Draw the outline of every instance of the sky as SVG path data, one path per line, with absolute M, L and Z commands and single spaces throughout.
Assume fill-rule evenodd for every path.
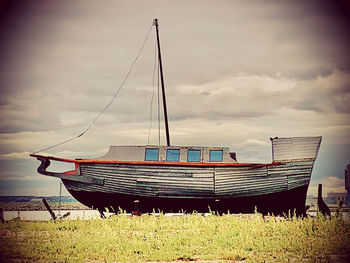
M 350 5 L 345 1 L 218 0 L 214 1 L 185 0 L 115 1 L 82 1 L 35 0 L 31 1 L 1 1 L 0 9 L 0 195 L 59 195 L 59 180 L 36 173 L 39 162 L 29 154 L 76 136 L 86 129 L 92 121 L 111 100 L 123 81 L 151 27 L 154 18 L 158 18 L 161 42 L 171 141 L 172 145 L 227 146 L 236 153 L 239 162 L 268 163 L 272 161 L 269 137 L 308 136 L 323 136 L 320 152 L 315 164 L 308 193 L 316 195 L 317 184 L 322 183 L 324 192 L 344 192 L 344 169 L 350 162 L 350 28 Z M 155 53 L 155 31 L 153 27 L 142 53 L 125 84 L 112 104 L 85 135 L 73 141 L 40 153 L 69 158 L 92 158 L 105 155 L 110 145 L 135 145 L 158 144 L 157 111 L 157 85 L 152 84 Z M 72 168 L 56 164 L 51 168 L 55 171 L 64 171 Z M 163 125 L 160 143 L 165 144 Z M 69 194 L 64 188 L 63 194 Z

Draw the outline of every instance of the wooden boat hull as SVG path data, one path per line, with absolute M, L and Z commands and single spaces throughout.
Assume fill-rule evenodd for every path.
M 210 210 L 222 212 L 253 212 L 256 208 L 258 212 L 280 214 L 295 210 L 299 214 L 304 212 L 306 196 L 314 161 L 294 161 L 261 166 L 205 167 L 165 166 L 120 164 L 96 163 L 79 164 L 80 174 L 90 178 L 101 179 L 104 183 L 87 183 L 62 179 L 68 191 L 80 202 L 88 206 L 102 210 L 107 208 L 111 211 L 125 210 L 129 212 L 136 210 L 143 212 L 161 211 L 166 212 L 193 211 L 206 212 Z
M 156 161 L 143 160 L 145 152 L 148 146 L 124 147 L 111 148 L 105 156 L 95 159 L 80 159 L 75 160 L 32 154 L 31 156 L 41 161 L 38 172 L 45 175 L 61 178 L 68 191 L 80 202 L 90 207 L 103 210 L 107 208 L 111 211 L 117 212 L 121 209 L 129 212 L 133 211 L 148 212 L 158 211 L 169 212 L 191 211 L 205 212 L 211 211 L 242 213 L 258 212 L 278 214 L 292 212 L 299 214 L 304 214 L 306 195 L 314 163 L 317 157 L 322 137 L 301 137 L 279 138 L 271 138 L 273 162 L 268 164 L 260 164 L 229 162 L 226 157 L 225 162 L 212 162 L 205 159 L 199 162 L 191 162 L 180 158 L 177 162 L 171 162 L 166 160 L 167 147 L 159 147 L 160 160 Z M 46 170 L 51 161 L 75 163 L 75 170 L 64 173 L 50 172 Z M 189 150 L 178 147 L 183 158 Z M 210 148 L 202 148 L 208 158 Z M 124 154 L 127 160 L 123 160 L 115 155 Z

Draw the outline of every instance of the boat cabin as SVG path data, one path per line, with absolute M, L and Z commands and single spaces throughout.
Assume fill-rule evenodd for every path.
M 191 147 L 185 146 L 160 146 L 148 145 L 146 146 L 111 146 L 107 154 L 97 159 L 100 160 L 134 161 L 165 162 L 178 162 L 221 163 L 237 163 L 235 156 L 235 153 L 230 153 L 228 147 L 205 147 L 195 146 Z

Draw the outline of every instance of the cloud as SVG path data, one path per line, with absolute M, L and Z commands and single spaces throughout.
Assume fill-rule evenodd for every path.
M 289 73 L 289 77 L 293 79 L 301 80 L 305 80 L 316 79 L 320 77 L 327 77 L 333 73 L 333 69 L 331 68 L 317 67 L 311 68 L 299 67 L 301 68 L 291 70 Z
M 345 89 L 350 85 L 350 75 L 343 72 L 336 71 L 330 75 L 306 81 L 297 81 L 292 79 L 288 79 L 255 75 L 242 75 L 229 77 L 200 85 L 184 85 L 177 88 L 178 94 L 170 93 L 175 96 L 170 98 L 169 107 L 181 104 L 181 107 L 176 107 L 175 112 L 175 119 L 184 116 L 192 117 L 205 116 L 210 119 L 223 117 L 227 118 L 232 117 L 256 117 L 274 114 L 288 108 L 300 110 L 305 110 L 317 112 L 336 112 L 340 114 L 349 114 L 350 112 L 348 101 L 350 95 L 350 91 Z
M 330 176 L 328 177 L 327 177 L 316 180 L 313 181 L 309 188 L 309 193 L 315 196 L 317 196 L 318 190 L 318 184 L 322 184 L 323 196 L 326 196 L 326 193 L 331 192 L 338 192 L 336 193 L 342 192 L 340 193 L 346 192 L 345 189 L 344 182 L 344 178 L 340 178 L 335 176 Z
M 253 139 L 249 139 L 244 142 L 243 143 L 244 146 L 264 146 L 269 145 L 269 143 L 265 141 L 261 141 Z
M 28 158 L 30 154 L 29 152 L 13 152 L 11 153 L 0 155 L 0 159 L 21 159 L 19 160 L 24 159 L 28 159 Z
M 0 56 L 0 142 L 1 166 L 5 177 L 13 180 L 35 176 L 37 161 L 25 157 L 28 152 L 38 150 L 76 136 L 84 130 L 106 105 L 119 87 L 139 49 L 154 18 L 159 17 L 163 61 L 172 143 L 183 145 L 226 145 L 238 153 L 239 161 L 271 162 L 270 137 L 317 135 L 324 135 L 320 156 L 321 162 L 315 162 L 315 179 L 325 177 L 326 172 L 340 178 L 344 161 L 349 159 L 350 110 L 349 106 L 350 64 L 347 55 L 350 39 L 344 13 L 331 1 L 297 1 L 282 4 L 278 1 L 265 1 L 263 7 L 260 1 L 177 1 L 176 6 L 170 1 L 153 0 L 143 4 L 138 1 L 107 1 L 105 6 L 93 1 L 76 1 L 67 5 L 38 0 L 29 3 L 11 4 L 0 22 Z M 56 154 L 66 158 L 102 156 L 110 145 L 147 144 L 150 114 L 149 110 L 153 91 L 152 82 L 155 36 L 153 31 L 130 77 L 114 103 L 83 137 L 49 151 L 51 155 Z M 157 99 L 153 103 L 153 122 L 150 143 L 158 144 L 157 121 Z

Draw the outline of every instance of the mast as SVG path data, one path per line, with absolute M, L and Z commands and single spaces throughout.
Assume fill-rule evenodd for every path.
M 158 55 L 160 72 L 161 82 L 162 92 L 162 96 L 164 113 L 164 117 L 166 133 L 167 146 L 170 146 L 170 140 L 168 123 L 167 108 L 166 104 L 166 100 L 164 84 L 163 72 L 161 54 L 159 37 L 158 24 L 158 19 L 154 19 L 154 24 L 156 27 L 157 42 L 158 50 Z

